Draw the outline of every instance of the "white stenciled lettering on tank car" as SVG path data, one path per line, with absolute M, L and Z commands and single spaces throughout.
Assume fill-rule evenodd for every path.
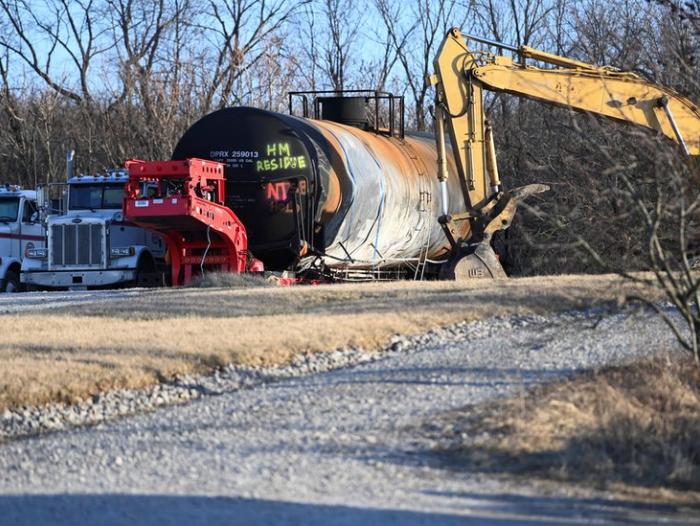
M 239 158 L 258 158 L 259 156 L 259 152 L 254 150 L 241 150 L 237 151 L 232 151 L 230 157 Z

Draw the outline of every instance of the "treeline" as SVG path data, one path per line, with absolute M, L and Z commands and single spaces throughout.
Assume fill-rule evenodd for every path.
M 407 97 L 407 127 L 422 130 L 431 129 L 432 91 L 425 77 L 432 72 L 432 60 L 445 33 L 453 25 L 473 34 L 515 45 L 527 45 L 592 63 L 633 71 L 700 101 L 698 2 L 627 0 L 209 0 L 0 0 L 0 181 L 29 185 L 63 178 L 65 153 L 75 148 L 79 170 L 88 172 L 122 164 L 126 158 L 167 159 L 181 133 L 201 116 L 223 107 L 243 104 L 286 112 L 288 91 L 315 89 L 385 89 Z M 560 215 L 562 202 L 598 228 L 602 225 L 586 196 L 592 187 L 583 174 L 572 175 L 570 166 L 584 167 L 597 184 L 613 184 L 604 175 L 607 158 L 597 150 L 603 145 L 629 157 L 641 147 L 634 140 L 620 141 L 617 127 L 509 96 L 491 96 L 487 104 L 498 135 L 501 169 L 509 186 L 543 179 L 553 184 L 548 213 Z M 571 257 L 565 262 L 553 263 L 543 249 L 520 243 L 510 251 L 511 268 L 522 273 L 587 268 L 588 262 Z M 560 232 L 531 215 L 518 223 L 511 235 L 561 242 Z M 619 249 L 633 255 L 635 248 L 606 244 L 611 255 Z

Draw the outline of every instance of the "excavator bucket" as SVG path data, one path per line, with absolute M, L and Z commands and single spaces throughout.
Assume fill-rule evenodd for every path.
M 443 264 L 440 270 L 440 279 L 449 280 L 460 280 L 458 281 L 477 279 L 501 279 L 508 278 L 500 263 L 498 257 L 490 245 L 490 242 L 483 241 L 478 243 L 465 246 L 447 262 Z
M 551 187 L 541 184 L 531 184 L 504 192 L 497 204 L 484 217 L 485 224 L 482 240 L 476 243 L 460 245 L 452 258 L 441 267 L 440 274 L 440 279 L 468 280 L 473 279 L 502 279 L 507 277 L 497 255 L 491 245 L 493 234 L 498 231 L 507 229 L 510 225 L 520 203 L 529 196 L 548 191 Z

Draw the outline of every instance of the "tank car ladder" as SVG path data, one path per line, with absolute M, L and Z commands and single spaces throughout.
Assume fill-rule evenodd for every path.
M 126 162 L 129 178 L 123 207 L 125 218 L 143 227 L 160 233 L 166 241 L 168 250 L 166 258 L 171 262 L 171 284 L 175 286 L 190 283 L 197 266 L 203 272 L 205 268 L 236 273 L 245 273 L 247 258 L 247 237 L 245 228 L 233 211 L 224 205 L 224 165 L 216 162 L 194 158 L 181 161 L 146 161 L 132 160 Z
M 423 235 L 424 241 L 422 242 L 415 269 L 413 279 L 422 281 L 424 277 L 426 267 L 428 263 L 428 259 L 430 250 L 430 240 L 431 231 L 428 225 L 426 217 L 430 200 L 430 193 L 421 191 L 421 201 L 419 211 L 421 215 L 421 221 L 420 226 L 417 230 L 418 235 Z

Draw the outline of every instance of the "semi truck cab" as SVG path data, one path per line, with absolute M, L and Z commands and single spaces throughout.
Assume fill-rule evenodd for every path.
M 125 185 L 128 181 L 128 174 L 120 169 L 101 175 L 71 177 L 67 183 L 66 213 L 62 215 L 49 216 L 47 220 L 47 248 L 27 254 L 21 266 L 21 282 L 32 287 L 46 289 L 66 289 L 83 290 L 89 288 L 102 288 L 120 285 L 145 286 L 162 284 L 166 244 L 159 234 L 150 232 L 124 220 L 122 209 Z
M 21 263 L 26 252 L 43 248 L 45 238 L 44 233 L 37 210 L 37 203 L 36 192 L 32 190 L 24 190 L 16 186 L 6 185 L 0 188 L 0 292 L 18 292 L 21 287 L 20 281 Z

